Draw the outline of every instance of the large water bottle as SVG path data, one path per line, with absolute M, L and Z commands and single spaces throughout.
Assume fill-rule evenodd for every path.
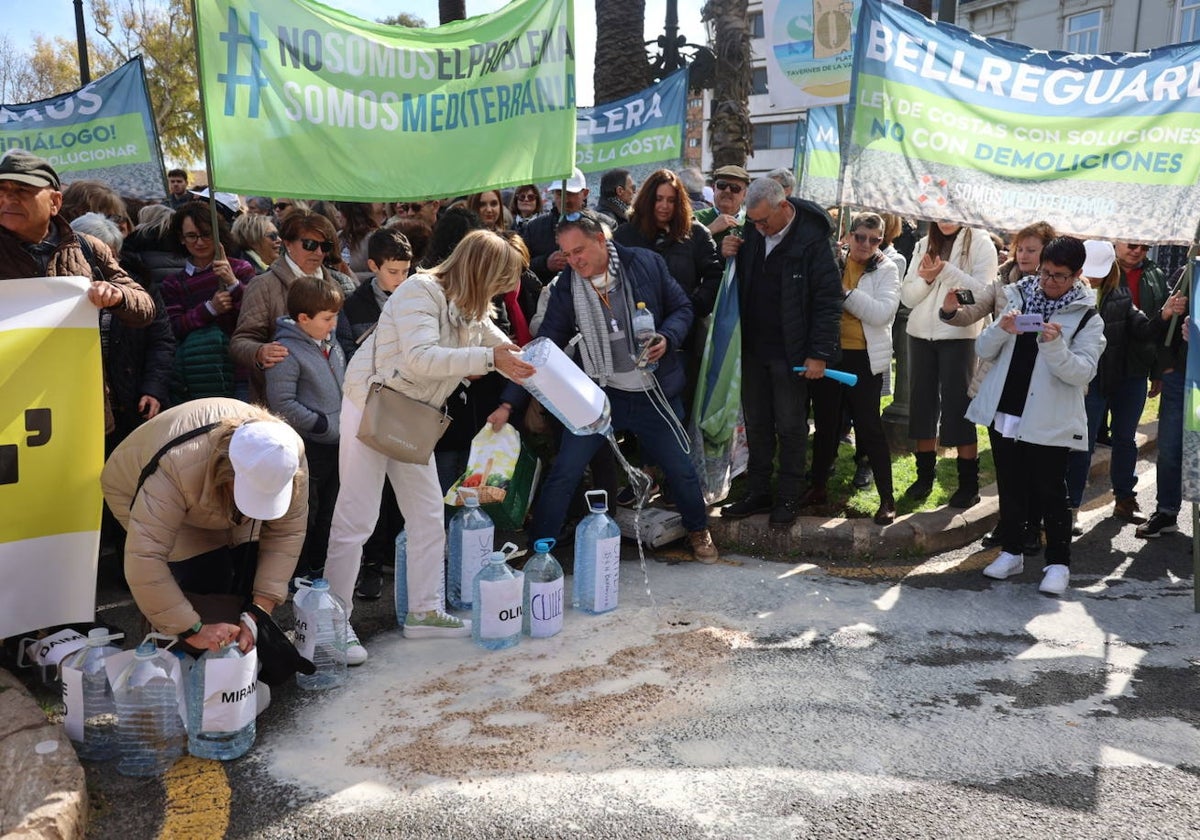
M 475 643 L 488 650 L 498 650 L 514 646 L 519 643 L 522 629 L 522 602 L 523 588 L 522 575 L 507 565 L 505 550 L 490 553 L 485 565 L 476 576 L 473 583 L 472 620 L 472 636 Z M 512 544 L 506 544 L 505 549 L 516 549 Z
M 206 650 L 193 664 L 186 678 L 188 719 L 188 752 L 195 757 L 216 760 L 231 760 L 243 756 L 254 743 L 256 735 L 256 713 L 257 659 L 256 650 L 244 655 L 234 641 L 216 651 Z
M 318 578 L 310 583 L 301 578 L 295 578 L 297 592 L 293 600 L 295 619 L 295 645 L 302 656 L 312 661 L 316 669 L 312 675 L 297 673 L 296 680 L 299 687 L 306 690 L 321 690 L 338 687 L 346 682 L 348 673 L 346 652 L 348 625 L 345 607 L 339 598 L 333 594 L 326 579 Z
M 656 336 L 656 327 L 653 314 L 644 302 L 638 301 L 632 320 L 633 331 L 639 360 L 642 360 L 644 354 Z M 643 369 L 649 371 L 656 370 L 658 362 L 645 361 L 638 365 Z
M 608 514 L 607 491 L 595 490 L 585 494 L 591 512 L 577 525 L 574 548 L 575 554 L 572 605 L 575 609 L 594 614 L 599 614 L 615 609 L 618 602 L 620 547 L 620 528 Z
M 525 389 L 562 422 L 575 435 L 606 434 L 611 428 L 611 410 L 607 396 L 601 388 L 552 341 L 544 336 L 534 339 L 522 349 L 522 358 L 537 370 L 521 383 Z
M 171 654 L 156 647 L 152 634 L 137 647 L 133 661 L 124 668 L 113 683 L 113 696 L 117 711 L 118 773 L 128 776 L 149 777 L 164 774 L 184 752 L 186 735 L 179 710 L 178 686 L 174 676 L 175 660 Z
M 406 530 L 402 530 L 398 535 L 395 541 L 394 560 L 394 588 L 395 610 L 398 626 L 403 628 L 408 611 L 407 572 L 407 539 Z
M 107 656 L 121 652 L 119 648 L 108 643 L 125 638 L 123 633 L 110 634 L 106 628 L 98 627 L 89 631 L 85 647 L 69 655 L 61 664 L 64 703 L 66 707 L 65 727 L 80 760 L 103 761 L 116 757 L 118 751 L 116 706 L 113 699 L 112 688 L 105 667 Z
M 472 605 L 472 583 L 494 549 L 494 525 L 490 517 L 480 508 L 477 492 L 470 488 L 463 488 L 459 491 L 464 503 L 464 507 L 453 516 L 449 528 L 449 603 L 456 609 L 469 609 Z
M 564 575 L 561 566 L 550 553 L 555 544 L 554 538 L 538 539 L 534 545 L 535 554 L 525 565 L 523 571 L 524 581 L 522 611 L 522 633 L 534 638 L 546 638 L 557 634 L 562 629 L 564 600 Z

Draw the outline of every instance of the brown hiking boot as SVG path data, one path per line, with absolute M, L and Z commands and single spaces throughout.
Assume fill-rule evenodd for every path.
M 1116 500 L 1114 504 L 1113 515 L 1114 517 L 1123 521 L 1135 524 L 1141 524 L 1146 522 L 1147 518 L 1141 512 L 1136 497 L 1130 497 Z
M 688 540 L 694 559 L 700 563 L 709 564 L 717 563 L 719 559 L 719 554 L 708 529 L 688 533 Z

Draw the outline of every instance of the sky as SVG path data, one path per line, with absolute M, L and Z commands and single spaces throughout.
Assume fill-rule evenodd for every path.
M 15 7 L 4 10 L 4 27 L 16 47 L 22 48 L 38 34 L 48 37 L 62 36 L 75 41 L 74 0 L 45 0 L 35 3 L 4 0 L 6 6 L 11 2 Z M 575 0 L 576 27 L 577 100 L 581 106 L 593 104 L 593 69 L 595 45 L 595 8 L 593 0 Z M 438 22 L 437 0 L 328 0 L 325 5 L 341 9 L 360 17 L 373 20 L 401 12 L 409 12 L 433 25 Z M 700 10 L 703 0 L 678 0 L 679 31 L 692 43 L 705 44 L 705 33 L 700 18 Z M 665 19 L 665 0 L 646 0 L 645 36 L 649 41 L 661 34 Z M 501 0 L 466 0 L 467 13 L 471 16 L 488 13 L 505 5 Z M 84 1 L 85 15 L 90 30 L 90 2 Z M 149 5 L 155 5 L 159 0 L 146 0 Z

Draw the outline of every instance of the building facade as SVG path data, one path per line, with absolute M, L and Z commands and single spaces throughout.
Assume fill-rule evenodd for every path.
M 999 38 L 1042 49 L 1091 54 L 1097 53 L 1142 51 L 1161 46 L 1200 39 L 1200 0 L 1018 0 L 959 0 L 958 24 L 980 35 Z

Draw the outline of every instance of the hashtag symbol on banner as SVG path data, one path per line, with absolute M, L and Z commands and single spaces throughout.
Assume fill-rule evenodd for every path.
M 224 115 L 235 116 L 238 87 L 244 86 L 249 89 L 248 117 L 257 118 L 259 114 L 260 98 L 260 89 L 268 86 L 268 81 L 262 72 L 260 49 L 265 49 L 267 40 L 258 38 L 259 24 L 259 14 L 251 12 L 249 16 L 249 34 L 242 35 L 236 11 L 232 6 L 228 12 L 227 30 L 220 34 L 220 41 L 227 43 L 227 59 L 226 72 L 217 75 L 218 83 L 225 85 Z M 240 46 L 250 46 L 250 74 L 238 74 Z

